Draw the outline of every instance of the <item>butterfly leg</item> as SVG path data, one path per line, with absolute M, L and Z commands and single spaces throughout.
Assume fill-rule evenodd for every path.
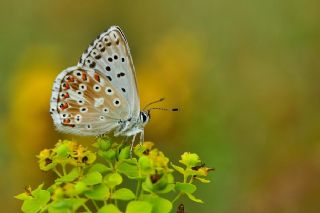
M 136 135 L 137 134 L 133 135 L 133 138 L 131 142 L 130 153 L 130 158 L 132 158 L 133 148 L 136 136 Z
M 140 134 L 140 145 L 143 145 L 144 139 L 144 132 L 143 130 Z

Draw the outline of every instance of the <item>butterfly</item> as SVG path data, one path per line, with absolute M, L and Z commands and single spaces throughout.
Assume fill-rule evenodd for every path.
M 150 105 L 164 100 L 162 99 L 150 103 L 141 111 L 134 66 L 127 41 L 123 32 L 118 26 L 112 26 L 106 31 L 102 33 L 93 41 L 82 55 L 77 65 L 63 70 L 56 78 L 53 85 L 52 94 L 50 104 L 50 113 L 57 130 L 66 133 L 87 136 L 98 136 L 114 131 L 114 136 L 118 136 L 133 137 L 132 144 L 134 142 L 136 135 L 140 134 L 140 142 L 144 142 L 144 128 L 150 118 L 150 110 L 159 108 L 153 108 L 147 109 Z M 177 109 L 172 109 L 172 111 L 177 111 Z

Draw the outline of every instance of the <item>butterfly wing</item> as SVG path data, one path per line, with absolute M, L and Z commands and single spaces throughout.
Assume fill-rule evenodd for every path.
M 97 70 L 104 74 L 110 81 L 110 82 L 117 91 L 123 95 L 126 100 L 128 104 L 129 117 L 136 119 L 139 117 L 140 109 L 140 102 L 137 88 L 135 72 L 129 48 L 127 41 L 121 29 L 117 26 L 113 26 L 106 31 L 102 33 L 93 41 L 89 47 L 81 57 L 79 61 L 78 66 Z
M 81 135 L 98 135 L 106 133 L 119 126 L 119 120 L 129 117 L 129 112 L 127 108 L 128 102 L 121 92 L 114 89 L 113 85 L 109 79 L 102 73 L 96 70 L 76 67 L 72 67 L 65 70 L 59 74 L 54 83 L 50 106 L 51 108 L 50 112 L 54 121 L 55 125 L 59 131 Z

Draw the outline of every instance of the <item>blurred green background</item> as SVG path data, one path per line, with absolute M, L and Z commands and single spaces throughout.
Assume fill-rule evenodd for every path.
M 198 153 L 206 165 L 214 167 L 216 171 L 210 175 L 211 184 L 200 187 L 196 195 L 206 202 L 202 205 L 183 200 L 187 213 L 237 212 L 320 212 L 319 200 L 320 196 L 320 112 L 320 59 L 320 1 L 314 0 L 225 1 L 219 0 L 195 1 L 168 0 L 158 1 L 105 1 L 101 0 L 81 1 L 41 1 L 1 0 L 0 15 L 1 30 L 0 37 L 1 74 L 0 83 L 0 200 L 1 212 L 20 212 L 21 203 L 12 196 L 23 191 L 26 185 L 36 186 L 43 181 L 49 182 L 48 174 L 39 171 L 35 156 L 44 148 L 50 148 L 60 138 L 76 138 L 89 146 L 93 139 L 60 134 L 55 131 L 48 111 L 52 84 L 56 75 L 67 67 L 75 65 L 82 52 L 97 35 L 112 25 L 121 25 L 128 39 L 136 69 L 142 105 L 161 97 L 166 97 L 167 101 L 162 106 L 177 106 L 181 108 L 180 113 L 153 112 L 151 122 L 146 129 L 146 140 L 154 141 L 171 158 L 175 159 L 186 150 Z

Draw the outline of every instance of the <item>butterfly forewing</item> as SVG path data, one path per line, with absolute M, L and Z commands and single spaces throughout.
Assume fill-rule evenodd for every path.
M 129 118 L 128 103 L 127 99 L 122 94 L 114 88 L 111 82 L 104 74 L 97 70 L 75 67 L 71 67 L 61 73 L 57 78 L 54 85 L 51 101 L 51 113 L 55 124 L 60 131 L 83 135 L 98 135 L 108 132 L 117 127 L 120 120 Z
M 137 90 L 135 73 L 129 48 L 126 40 L 124 35 L 119 27 L 113 26 L 108 31 L 101 34 L 93 42 L 86 51 L 81 57 L 78 66 L 83 67 L 89 69 L 94 69 L 100 71 L 110 82 L 115 90 L 122 94 L 123 97 L 127 100 L 128 104 L 127 105 L 130 117 L 134 118 L 138 118 L 140 111 L 140 103 Z

